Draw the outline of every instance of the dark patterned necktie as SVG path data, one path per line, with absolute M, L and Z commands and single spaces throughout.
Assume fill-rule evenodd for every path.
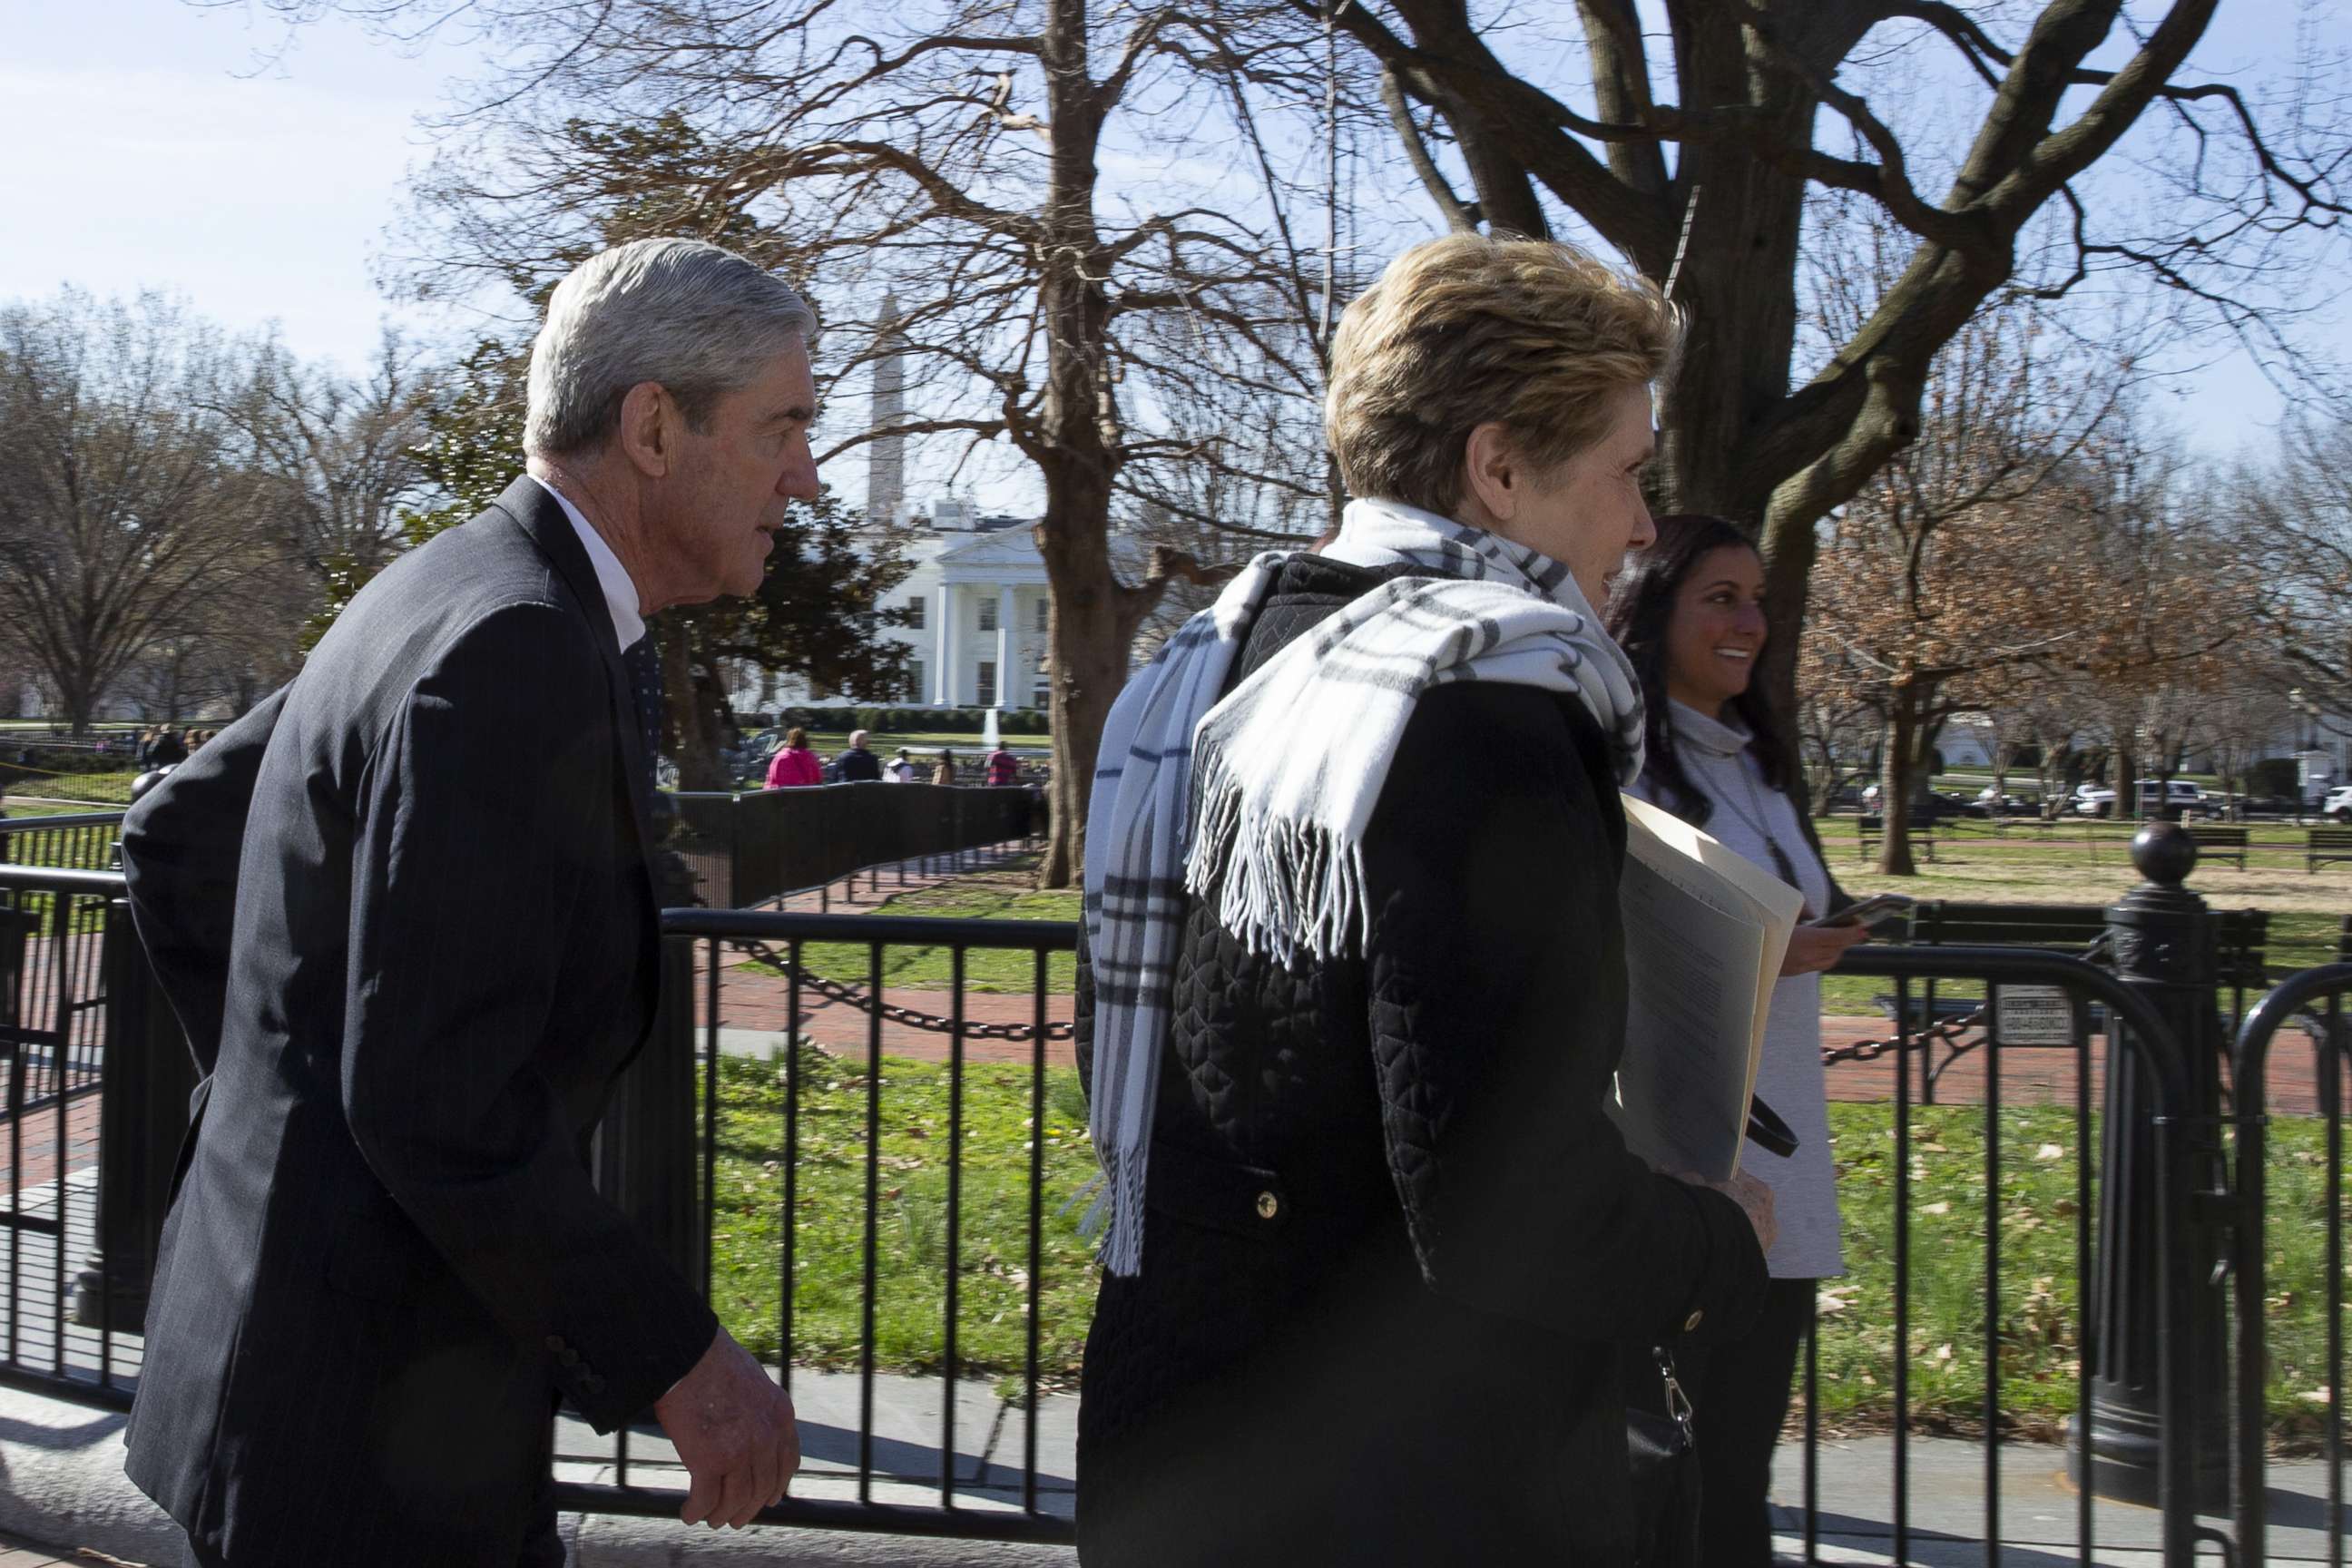
M 656 759 L 659 746 L 663 704 L 661 671 L 651 634 L 640 637 L 622 656 L 630 683 L 638 726 L 641 752 L 635 783 L 641 802 L 651 811 L 654 798 Z

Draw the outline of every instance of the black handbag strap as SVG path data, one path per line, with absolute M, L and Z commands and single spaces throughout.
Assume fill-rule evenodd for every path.
M 1671 1347 L 1662 1343 L 1653 1347 L 1653 1357 L 1663 1380 L 1665 1413 L 1676 1430 L 1680 1447 L 1686 1451 L 1696 1448 L 1695 1410 L 1678 1378 L 1676 1363 Z

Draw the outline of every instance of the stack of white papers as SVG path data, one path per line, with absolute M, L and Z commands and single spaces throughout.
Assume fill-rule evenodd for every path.
M 1627 1032 L 1613 1115 L 1631 1150 L 1659 1172 L 1727 1181 L 1737 1172 L 1772 992 L 1803 902 L 1800 892 L 1693 826 L 1626 795 L 1627 847 L 1621 892 L 1629 986 Z

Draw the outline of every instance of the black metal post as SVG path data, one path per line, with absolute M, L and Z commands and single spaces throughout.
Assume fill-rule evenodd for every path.
M 2131 843 L 2133 861 L 2146 880 L 2106 911 L 2116 975 L 2148 1000 L 2175 1036 L 2188 1094 L 2168 1127 L 2159 1127 L 2150 1065 L 2120 1046 L 2112 1015 L 2108 1025 L 2097 1262 L 2087 1310 L 2095 1402 L 2088 1429 L 2077 1422 L 2070 1463 L 2074 1479 L 2102 1496 L 2151 1506 L 2158 1502 L 2163 1469 L 2163 1381 L 2181 1384 L 2173 1409 L 2191 1412 L 2187 1473 L 2198 1510 L 2222 1510 L 2228 1500 L 2225 1304 L 2222 1239 L 2180 1186 L 2217 1186 L 2221 1166 L 2219 1064 L 2226 1044 L 2217 1010 L 2218 953 L 2216 922 L 2202 899 L 2182 887 L 2197 863 L 2197 847 L 2179 824 L 2158 821 L 2143 827 Z M 2168 1236 L 2158 1203 L 2165 1161 L 2174 1163 L 2176 1227 Z M 2158 1299 L 2172 1291 L 2179 1319 L 2160 1333 Z
M 597 1134 L 594 1163 L 598 1188 L 639 1226 L 689 1282 L 705 1279 L 697 1164 L 694 938 L 675 936 L 662 941 L 660 999 L 651 1034 L 642 1051 L 618 1079 Z M 655 856 L 656 902 L 665 909 L 693 903 L 692 873 L 676 854 L 662 850 Z
M 127 900 L 109 902 L 102 941 L 106 998 L 100 1116 L 99 1196 L 94 1247 L 76 1277 L 72 1318 L 79 1325 L 135 1332 L 142 1325 L 191 1098 L 199 1079 L 194 1054 L 133 931 Z M 59 1028 L 58 1090 L 65 1092 L 65 1030 Z

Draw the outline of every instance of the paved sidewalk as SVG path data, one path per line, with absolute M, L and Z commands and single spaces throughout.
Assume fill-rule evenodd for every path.
M 90 1560 L 86 1558 L 66 1558 L 53 1555 L 48 1549 L 4 1534 L 0 1534 L 0 1568 L 86 1568 Z
M 0 1524 L 20 1539 L 48 1542 L 47 1556 L 0 1536 L 0 1568 L 106 1561 L 72 1556 L 84 1544 L 131 1563 L 178 1568 L 184 1555 L 180 1535 L 123 1478 L 120 1415 L 0 1388 Z M 572 1515 L 562 1521 L 574 1568 L 670 1568 L 676 1564 L 761 1564 L 768 1568 L 1071 1568 L 1069 1550 L 768 1527 L 739 1533 L 690 1531 L 672 1520 Z M 1976 1568 L 1989 1561 L 1983 1543 L 1986 1452 L 1973 1440 L 1921 1437 L 1911 1441 L 1910 1563 L 1927 1568 Z M 1822 1563 L 1892 1564 L 1892 1439 L 1874 1436 L 1822 1442 L 1819 1453 L 1820 1555 Z M 2060 1447 L 2017 1443 L 2000 1450 L 2001 1568 L 2058 1568 L 2084 1561 L 2075 1547 L 2076 1500 Z M 941 1386 L 937 1379 L 877 1376 L 869 1490 L 877 1500 L 930 1505 L 940 1497 Z M 1018 1506 L 1026 1444 L 1018 1406 L 998 1400 L 983 1382 L 959 1384 L 951 1485 L 961 1506 L 977 1510 Z M 796 1495 L 853 1498 L 858 1487 L 858 1378 L 802 1370 L 793 1378 L 809 1461 Z M 2324 1563 L 2328 1544 L 2324 1463 L 2278 1459 L 2269 1467 L 2272 1563 Z M 1072 1504 L 1076 1400 L 1051 1395 L 1042 1400 L 1036 1445 L 1038 1499 L 1048 1511 L 1066 1514 Z M 2152 1510 L 2102 1501 L 2095 1509 L 2095 1563 L 2104 1568 L 2155 1568 L 2158 1518 Z M 1776 1455 L 1775 1489 L 1783 1552 L 1801 1552 L 1802 1446 L 1785 1442 Z M 560 1433 L 561 1472 L 575 1479 L 614 1479 L 612 1444 L 568 1422 Z M 658 1433 L 640 1428 L 630 1436 L 631 1481 L 661 1488 L 677 1475 Z

